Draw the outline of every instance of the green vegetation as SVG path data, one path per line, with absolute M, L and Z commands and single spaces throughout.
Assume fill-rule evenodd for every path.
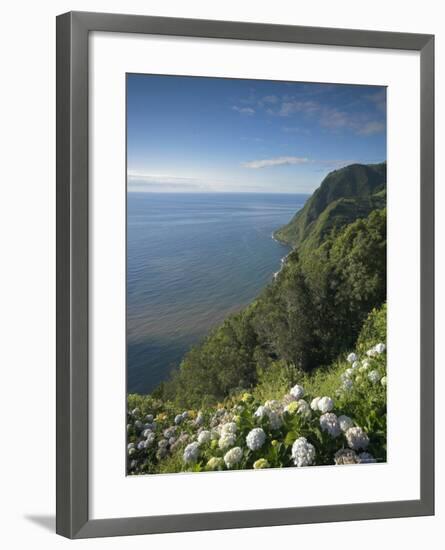
M 363 461 L 355 451 L 369 449 L 378 459 L 386 460 L 386 357 L 383 343 L 386 339 L 386 163 L 375 165 L 353 165 L 330 173 L 289 224 L 275 232 L 276 237 L 294 246 L 279 274 L 247 308 L 229 317 L 200 344 L 189 351 L 176 371 L 149 396 L 129 395 L 129 473 L 140 473 L 229 468 L 252 468 L 261 459 L 270 466 L 326 464 Z M 346 416 L 352 424 L 340 432 L 334 417 L 324 417 L 334 409 L 317 408 L 316 400 L 320 395 L 335 399 L 335 412 L 340 418 Z M 242 449 L 226 460 L 227 449 L 218 442 L 224 434 L 223 423 L 235 424 L 229 449 Z M 266 439 L 259 452 L 245 447 L 247 434 L 260 428 Z M 355 447 L 347 430 L 351 427 L 369 441 L 363 447 Z M 311 396 L 311 407 L 291 393 L 295 384 L 304 388 L 305 397 Z M 206 425 L 208 430 L 220 431 L 206 442 L 198 439 Z M 297 464 L 300 450 L 307 460 Z M 348 356 L 349 367 L 344 355 L 353 349 L 357 352 Z M 332 421 L 335 427 L 326 427 Z M 147 414 L 150 420 L 144 423 Z
M 372 309 L 381 305 L 386 300 L 386 209 L 372 211 L 369 216 L 330 233 L 321 246 L 311 251 L 295 251 L 290 254 L 283 269 L 274 283 L 270 284 L 252 304 L 241 312 L 230 317 L 207 337 L 202 344 L 192 349 L 169 381 L 161 385 L 154 393 L 156 397 L 173 401 L 183 407 L 197 407 L 221 401 L 233 393 L 256 385 L 261 375 L 274 361 L 281 360 L 306 372 L 330 365 L 340 354 L 354 345 L 364 320 Z
M 275 232 L 274 236 L 279 240 L 291 244 L 295 247 L 304 248 L 316 247 L 320 245 L 324 238 L 333 229 L 344 226 L 358 218 L 365 217 L 373 210 L 383 208 L 386 204 L 386 163 L 371 165 L 354 164 L 332 172 L 326 177 L 304 206 L 287 225 Z
M 273 362 L 268 369 L 260 374 L 258 384 L 249 392 L 236 392 L 222 402 L 198 409 L 182 410 L 173 403 L 148 396 L 128 395 L 128 471 L 129 475 L 149 473 L 194 472 L 217 470 L 361 463 L 386 461 L 386 357 L 384 344 L 370 346 L 361 356 L 357 353 L 342 357 L 328 369 L 320 369 L 308 374 L 282 361 Z M 380 334 L 386 325 L 386 306 L 370 314 L 358 339 L 363 345 L 373 334 Z

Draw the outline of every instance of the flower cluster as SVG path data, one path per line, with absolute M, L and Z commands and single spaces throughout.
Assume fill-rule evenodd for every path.
M 315 447 L 310 443 L 309 443 L 305 437 L 300 437 L 293 443 L 292 448 L 292 458 L 295 465 L 299 467 L 308 466 L 312 465 L 314 461 L 315 457 Z
M 235 467 L 241 460 L 243 455 L 243 450 L 239 447 L 235 447 L 230 450 L 224 455 L 224 461 L 228 469 L 231 469 Z
M 262 428 L 255 428 L 249 432 L 246 438 L 246 442 L 247 446 L 250 450 L 255 451 L 262 447 L 266 440 L 266 434 Z
M 148 396 L 134 398 L 127 414 L 127 471 L 132 474 L 178 471 L 216 471 L 251 468 L 255 470 L 286 466 L 303 467 L 327 464 L 343 465 L 360 464 L 372 464 L 379 460 L 385 460 L 386 414 L 386 365 L 385 344 L 378 343 L 363 353 L 351 352 L 337 368 L 335 382 L 329 385 L 304 383 L 289 385 L 282 395 L 268 400 L 258 400 L 254 390 L 227 398 L 223 403 L 198 410 L 175 410 L 174 405 Z

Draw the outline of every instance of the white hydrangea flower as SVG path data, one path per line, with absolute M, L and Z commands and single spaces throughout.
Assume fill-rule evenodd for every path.
M 328 432 L 329 435 L 334 438 L 341 434 L 341 430 L 337 416 L 333 413 L 324 413 L 320 418 L 320 426 L 323 431 Z
M 353 384 L 352 380 L 348 379 L 344 381 L 343 380 L 342 386 L 344 390 L 348 390 L 352 389 L 353 385 Z
M 377 462 L 373 455 L 367 452 L 363 452 L 358 455 L 359 461 L 361 463 L 375 463 Z
M 197 439 L 199 444 L 204 444 L 208 443 L 211 439 L 211 432 L 207 430 L 204 430 L 200 432 Z
M 181 416 L 182 416 L 183 420 L 187 419 L 189 415 L 188 411 L 184 411 Z
M 366 368 L 370 367 L 371 366 L 371 362 L 367 359 L 365 359 L 362 361 L 362 365 Z
M 343 432 L 346 432 L 349 428 L 353 427 L 354 423 L 352 419 L 346 415 L 342 415 L 338 417 L 338 420 L 340 428 Z
M 351 366 L 351 368 L 352 370 L 356 370 L 360 365 L 359 361 L 354 361 Z
M 323 396 L 318 402 L 318 409 L 323 413 L 331 412 L 334 407 L 334 403 L 333 401 L 330 397 L 326 396 Z
M 145 416 L 147 422 L 151 424 L 152 423 L 153 423 L 154 418 L 152 414 L 147 414 L 146 417 Z
M 235 444 L 236 439 L 236 435 L 234 434 L 229 433 L 225 433 L 221 435 L 221 436 L 218 443 L 219 448 L 223 450 L 227 449 L 231 447 Z
M 283 422 L 280 414 L 274 411 L 269 411 L 268 416 L 270 426 L 272 430 L 276 430 L 280 428 L 281 427 Z
M 135 448 L 135 446 L 136 446 L 134 442 L 132 442 L 127 445 L 127 450 L 130 451 L 130 450 Z
M 387 377 L 385 376 L 383 377 L 382 378 L 380 382 L 383 387 L 386 387 L 387 385 Z
M 304 399 L 301 399 L 297 401 L 298 406 L 297 413 L 301 415 L 301 416 L 308 417 L 311 415 L 311 409 L 309 405 Z
M 340 449 L 335 453 L 334 457 L 334 461 L 336 465 L 356 464 L 360 462 L 358 457 L 354 450 L 345 448 L 347 449 Z
M 272 410 L 268 407 L 264 406 L 259 406 L 257 410 L 255 411 L 254 416 L 261 419 L 267 417 L 269 421 L 271 429 L 279 429 L 282 424 L 282 419 L 281 414 L 276 411 Z
M 254 416 L 258 418 L 262 418 L 265 416 L 267 416 L 268 410 L 265 406 L 261 405 L 257 408 L 257 409 L 254 414 Z
M 354 353 L 350 353 L 347 357 L 347 361 L 352 364 L 353 363 L 358 359 L 357 355 Z
M 197 426 L 201 426 L 204 422 L 204 416 L 202 412 L 199 412 L 197 415 L 196 420 L 195 418 L 195 423 Z
M 351 427 L 346 431 L 345 436 L 349 447 L 355 450 L 366 449 L 369 443 L 369 438 L 362 428 L 358 427 Z
M 281 406 L 280 402 L 276 400 L 268 400 L 264 405 L 266 409 L 276 411 L 280 410 Z
M 312 410 L 317 411 L 319 410 L 318 405 L 321 398 L 322 397 L 314 397 L 316 398 L 312 399 L 310 406 Z
M 175 417 L 174 421 L 176 425 L 178 425 L 182 423 L 183 419 L 182 414 L 177 414 Z
M 141 429 L 143 425 L 141 421 L 140 420 L 136 420 L 134 424 L 136 428 Z
M 168 439 L 175 435 L 177 428 L 176 426 L 172 426 L 170 427 L 165 429 L 163 433 L 164 437 L 167 439 Z
M 221 435 L 228 434 L 235 434 L 237 430 L 237 426 L 235 422 L 227 422 L 221 426 Z
M 266 434 L 262 428 L 253 428 L 248 434 L 246 438 L 246 442 L 247 446 L 250 450 L 255 451 L 262 447 L 266 440 Z
M 376 356 L 377 354 L 377 353 L 374 348 L 372 348 L 366 352 L 366 355 L 371 358 Z
M 374 371 L 369 372 L 368 377 L 371 383 L 375 384 L 379 382 L 380 380 L 380 375 L 378 371 L 376 370 L 372 370 Z
M 383 354 L 386 348 L 385 344 L 381 343 L 378 343 L 374 348 L 374 349 L 377 354 Z
M 134 416 L 138 415 L 140 411 L 139 408 L 135 407 L 137 408 L 135 408 L 131 411 L 131 415 Z
M 155 433 L 151 432 L 146 436 L 145 447 L 147 448 L 151 446 L 154 443 L 155 439 Z
M 199 443 L 197 442 L 192 442 L 185 447 L 183 454 L 183 461 L 187 464 L 195 463 L 198 459 L 200 450 L 199 449 Z
M 313 462 L 315 458 L 315 449 L 313 445 L 308 442 L 306 438 L 300 436 L 294 443 L 292 447 L 292 457 L 295 465 L 298 467 L 310 466 Z
M 290 393 L 296 400 L 298 400 L 302 398 L 304 394 L 304 390 L 303 387 L 298 384 L 291 388 Z
M 235 447 L 231 449 L 224 455 L 224 461 L 228 469 L 232 468 L 241 461 L 243 454 L 243 450 L 239 447 Z

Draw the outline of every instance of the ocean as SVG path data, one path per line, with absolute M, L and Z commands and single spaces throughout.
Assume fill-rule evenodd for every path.
M 169 376 L 171 369 L 178 365 L 186 351 L 201 340 L 226 317 L 249 303 L 273 278 L 274 273 L 280 269 L 281 260 L 291 249 L 272 238 L 272 232 L 289 221 L 304 204 L 309 195 L 234 193 L 162 193 L 129 193 L 127 197 L 127 392 L 148 393 Z

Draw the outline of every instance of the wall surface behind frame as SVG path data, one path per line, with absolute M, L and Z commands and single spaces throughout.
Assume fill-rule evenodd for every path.
M 2 12 L 2 76 L 0 110 L 1 129 L 2 175 L 0 206 L 1 241 L 0 298 L 0 335 L 2 449 L 0 456 L 0 500 L 2 524 L 1 540 L 5 548 L 39 548 L 51 550 L 75 544 L 87 549 L 108 548 L 144 548 L 148 545 L 197 550 L 253 547 L 259 550 L 277 546 L 307 546 L 334 549 L 349 544 L 368 550 L 396 546 L 409 549 L 434 543 L 445 531 L 444 473 L 443 469 L 445 409 L 441 399 L 437 399 L 437 517 L 216 532 L 181 534 L 71 542 L 54 535 L 55 450 L 54 446 L 55 346 L 55 15 L 72 10 L 122 12 L 153 15 L 353 28 L 436 34 L 436 152 L 437 212 L 445 210 L 445 188 L 439 183 L 445 180 L 445 160 L 439 152 L 445 149 L 444 101 L 439 98 L 445 97 L 445 30 L 440 3 L 433 0 L 414 3 L 399 0 L 366 2 L 313 0 L 308 3 L 280 0 L 274 2 L 229 0 L 213 4 L 204 0 L 174 0 L 145 2 L 133 0 L 47 1 L 6 3 Z M 445 280 L 445 218 L 438 216 L 436 229 L 437 241 L 437 281 Z M 445 293 L 443 285 L 437 287 L 437 335 L 445 332 Z M 439 341 L 436 361 L 437 369 L 436 388 L 444 387 L 445 377 L 441 368 L 445 355 Z

